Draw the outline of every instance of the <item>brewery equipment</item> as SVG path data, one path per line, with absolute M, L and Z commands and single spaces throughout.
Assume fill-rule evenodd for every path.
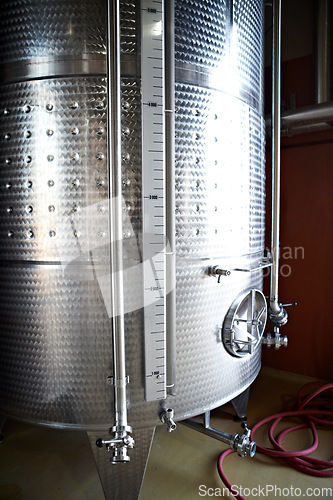
M 1 174 L 0 189 L 1 317 L 0 410 L 3 415 L 44 425 L 88 431 L 107 495 L 121 496 L 126 474 L 137 475 L 131 483 L 134 497 L 138 492 L 147 456 L 155 425 L 164 422 L 171 431 L 178 422 L 233 400 L 245 393 L 259 372 L 261 343 L 268 308 L 262 290 L 263 268 L 272 264 L 264 253 L 265 190 L 263 94 L 263 0 L 141 1 L 57 0 L 49 4 L 38 0 L 13 0 L 1 4 Z M 127 483 L 126 499 L 132 494 Z

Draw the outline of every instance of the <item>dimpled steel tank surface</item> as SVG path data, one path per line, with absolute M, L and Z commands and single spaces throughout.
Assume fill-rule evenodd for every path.
M 139 448 L 146 431 L 161 423 L 161 410 L 172 407 L 175 421 L 202 413 L 235 398 L 251 384 L 260 369 L 260 335 L 256 343 L 247 342 L 246 332 L 234 344 L 229 334 L 234 320 L 228 313 L 254 307 L 262 286 L 261 262 L 264 249 L 265 192 L 263 94 L 263 0 L 176 0 L 174 4 L 174 47 L 162 47 L 155 67 L 163 69 L 170 50 L 174 51 L 174 110 L 164 106 L 164 75 L 149 102 L 145 102 L 145 70 L 144 16 L 163 14 L 164 2 L 130 1 L 120 1 L 120 65 L 121 167 L 122 267 L 124 314 L 127 419 Z M 113 353 L 112 287 L 114 231 L 110 198 L 113 170 L 109 145 L 112 129 L 108 60 L 108 5 L 102 0 L 56 0 L 50 3 L 39 0 L 14 0 L 2 3 L 0 25 L 1 80 L 0 129 L 0 258 L 1 303 L 0 328 L 0 413 L 5 416 L 51 426 L 83 429 L 104 438 L 115 420 L 114 402 Z M 169 254 L 175 254 L 175 308 L 171 316 L 163 295 L 158 293 L 151 309 L 161 327 L 156 336 L 161 360 L 150 373 L 157 385 L 149 388 L 147 360 L 151 355 L 145 312 L 145 241 L 150 215 L 157 221 L 165 247 L 166 212 L 173 198 L 175 249 L 161 251 L 165 284 L 158 278 L 166 297 L 171 289 L 167 260 Z M 160 187 L 161 211 L 145 201 L 149 192 L 145 135 L 149 127 L 160 135 L 159 168 L 152 171 Z M 172 140 L 165 138 L 164 116 L 172 111 L 174 130 Z M 171 145 L 174 151 L 171 163 L 173 186 L 168 183 L 164 159 Z M 150 124 L 145 113 L 148 105 L 157 110 Z M 227 275 L 213 275 L 216 269 L 228 270 Z M 170 385 L 167 369 L 175 375 Z M 175 324 L 173 334 L 168 331 L 171 322 Z M 174 341 L 174 351 L 167 346 Z

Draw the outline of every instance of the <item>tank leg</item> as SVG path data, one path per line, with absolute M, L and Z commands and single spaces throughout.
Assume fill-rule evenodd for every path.
M 96 441 L 102 437 L 108 436 L 108 430 L 104 433 L 100 432 L 87 432 L 94 456 L 98 472 L 104 492 L 106 500 L 137 500 L 139 497 L 146 468 L 153 439 L 155 428 L 149 428 L 139 430 L 133 429 L 133 436 L 135 440 L 135 445 L 134 449 L 129 450 L 130 462 L 113 464 L 111 463 L 112 455 L 104 447 L 100 448 L 96 446 Z
M 231 401 L 235 410 L 236 414 L 233 419 L 238 422 L 243 422 L 247 420 L 246 414 L 247 410 L 248 401 L 249 397 L 250 388 L 249 386 L 246 390 L 233 399 Z
M 5 416 L 1 416 L 0 414 L 0 442 L 1 444 L 4 440 L 4 436 L 2 431 L 3 429 L 4 423 L 5 425 L 6 418 Z

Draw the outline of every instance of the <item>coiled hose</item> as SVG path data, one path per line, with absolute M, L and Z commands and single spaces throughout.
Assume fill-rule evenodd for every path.
M 323 460 L 307 456 L 317 448 L 319 440 L 316 426 L 327 427 L 333 427 L 333 410 L 327 409 L 329 404 L 333 402 L 333 384 L 328 384 L 324 385 L 320 382 L 315 381 L 307 384 L 302 387 L 297 396 L 297 402 L 294 408 L 272 415 L 261 420 L 253 427 L 251 434 L 252 439 L 257 429 L 268 422 L 272 422 L 269 431 L 269 438 L 274 448 L 268 448 L 257 445 L 256 447 L 257 451 L 269 456 L 283 458 L 294 468 L 306 474 L 321 477 L 333 477 L 333 460 Z M 312 431 L 313 443 L 309 448 L 297 451 L 288 451 L 284 449 L 281 443 L 283 438 L 290 433 L 304 428 L 308 428 Z M 292 426 L 284 430 L 274 437 L 274 430 L 281 420 L 286 417 L 296 417 L 302 417 L 304 422 L 300 424 Z M 220 456 L 217 464 L 218 472 L 222 480 L 229 490 L 233 493 L 232 486 L 224 474 L 222 467 L 222 463 L 225 457 L 235 451 L 228 449 L 223 452 Z M 316 386 L 320 386 L 307 396 L 303 395 L 308 389 Z M 315 398 L 319 396 L 324 392 L 328 393 L 327 397 L 314 401 Z M 240 500 L 245 500 L 238 492 L 234 497 Z

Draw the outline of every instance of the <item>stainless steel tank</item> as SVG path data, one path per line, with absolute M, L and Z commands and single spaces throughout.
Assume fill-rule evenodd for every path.
M 111 172 L 107 159 L 109 134 L 108 101 L 106 3 L 102 0 L 59 0 L 49 3 L 38 0 L 15 0 L 2 3 L 0 26 L 1 73 L 0 170 L 1 303 L 0 410 L 3 415 L 47 425 L 91 430 L 108 429 L 114 422 L 112 375 L 112 330 L 110 280 L 112 255 L 109 193 Z M 166 359 L 166 342 L 161 338 L 162 366 L 156 377 L 162 377 L 163 389 L 172 394 L 149 402 L 145 390 L 145 360 L 148 355 L 144 338 L 143 241 L 148 208 L 143 199 L 144 156 L 142 135 L 144 111 L 142 61 L 142 2 L 120 1 L 121 124 L 123 265 L 124 287 L 128 423 L 135 429 L 158 425 L 163 407 L 172 407 L 176 421 L 209 410 L 236 397 L 250 385 L 260 370 L 260 334 L 253 320 L 266 317 L 261 296 L 265 203 L 263 89 L 263 0 L 175 0 L 174 34 L 175 103 L 174 170 L 176 285 L 176 309 L 169 321 L 175 321 L 175 360 Z M 175 371 L 174 388 L 166 387 L 165 370 Z M 166 193 L 170 188 L 162 165 L 161 184 Z M 152 14 L 163 9 L 163 2 L 153 2 Z

